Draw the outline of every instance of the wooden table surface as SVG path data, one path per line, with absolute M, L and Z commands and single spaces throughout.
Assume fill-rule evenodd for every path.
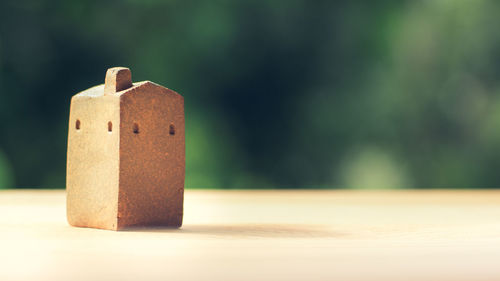
M 119 232 L 69 227 L 65 217 L 65 191 L 0 191 L 0 280 L 276 280 L 500 280 L 500 191 L 217 191 L 187 190 L 185 194 L 185 210 L 184 225 L 180 230 L 164 229 L 138 229 Z

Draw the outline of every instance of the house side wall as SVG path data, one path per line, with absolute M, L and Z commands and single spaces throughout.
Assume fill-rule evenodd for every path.
M 165 88 L 147 83 L 122 95 L 121 99 L 120 180 L 118 215 L 119 228 L 130 226 L 166 226 L 179 227 L 182 223 L 183 201 L 185 166 L 185 153 L 184 110 L 183 97 Z M 170 132 L 173 125 L 175 133 Z
M 71 103 L 68 140 L 67 175 L 67 215 L 69 223 L 74 226 L 91 227 L 107 229 L 117 229 L 118 186 L 119 166 L 119 96 L 75 96 Z M 80 130 L 76 129 L 76 121 L 80 119 Z M 112 122 L 111 132 L 108 131 L 108 122 Z

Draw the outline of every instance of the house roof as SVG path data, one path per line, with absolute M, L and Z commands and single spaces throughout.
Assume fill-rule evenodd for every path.
M 96 97 L 103 96 L 104 94 L 104 84 L 102 84 L 90 88 L 79 93 L 74 96 L 81 96 Z M 114 93 L 120 95 L 126 92 L 137 88 L 145 84 L 146 83 L 150 83 L 161 87 L 163 87 L 159 85 L 149 81 L 143 81 L 141 82 L 133 83 L 133 86 L 129 88 L 119 92 Z
M 150 81 L 143 81 L 139 82 L 133 83 L 132 87 L 126 89 L 115 93 L 112 95 L 116 95 L 120 96 L 128 92 L 136 90 L 142 87 L 152 86 L 155 87 L 168 90 L 168 91 L 180 96 L 178 93 L 160 85 Z M 104 95 L 104 84 L 102 84 L 90 88 L 79 93 L 74 96 L 76 97 L 99 97 Z
M 122 67 L 114 67 L 107 70 L 105 79 L 105 83 L 88 89 L 77 94 L 73 97 L 88 97 L 93 98 L 100 97 L 105 95 L 116 96 L 120 97 L 125 94 L 134 92 L 142 92 L 139 90 L 152 91 L 159 90 L 164 93 L 182 98 L 183 97 L 176 92 L 150 81 L 145 81 L 134 83 L 132 83 L 130 68 Z

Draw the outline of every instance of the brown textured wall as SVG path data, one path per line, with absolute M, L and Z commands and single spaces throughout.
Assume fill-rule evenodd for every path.
M 118 228 L 130 226 L 156 225 L 178 227 L 182 225 L 183 195 L 184 190 L 185 160 L 184 104 L 182 96 L 172 91 L 150 82 L 141 82 L 143 84 L 121 95 L 120 112 L 120 131 L 121 135 L 120 144 L 120 182 L 118 216 Z

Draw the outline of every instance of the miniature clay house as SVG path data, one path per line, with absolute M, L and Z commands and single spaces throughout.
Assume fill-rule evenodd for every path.
M 118 230 L 126 227 L 139 226 L 159 226 L 180 227 L 182 223 L 185 163 L 184 105 L 182 96 L 169 89 L 148 81 L 132 83 L 130 69 L 116 67 L 107 70 L 105 84 L 88 89 L 73 96 L 71 103 L 69 125 L 67 165 L 67 220 L 73 226 Z

